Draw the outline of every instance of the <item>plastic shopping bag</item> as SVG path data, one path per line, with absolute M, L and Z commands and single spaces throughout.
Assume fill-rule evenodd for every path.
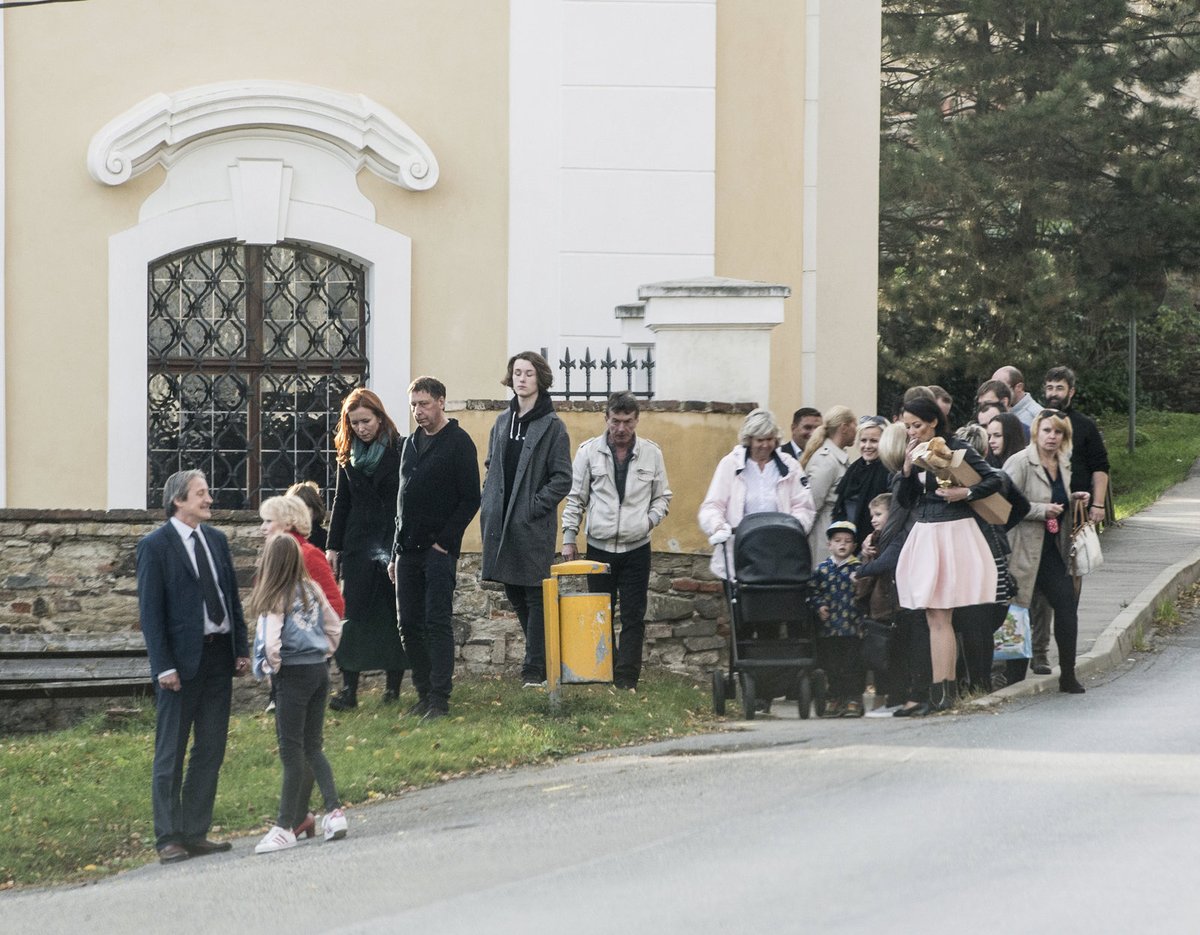
M 994 660 L 1025 659 L 1032 657 L 1031 628 L 1028 608 L 1010 604 L 1003 625 L 994 632 Z

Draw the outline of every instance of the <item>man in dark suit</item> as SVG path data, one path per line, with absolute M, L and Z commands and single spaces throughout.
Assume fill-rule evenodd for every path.
M 232 848 L 229 843 L 208 840 L 220 767 L 224 758 L 232 691 L 232 675 L 243 675 L 249 668 L 247 636 L 229 545 L 223 533 L 201 523 L 211 518 L 212 498 L 203 472 L 193 470 L 174 473 L 166 482 L 162 499 L 168 522 L 141 540 L 136 548 L 139 614 L 156 688 L 157 721 L 152 781 L 152 796 L 156 842 L 160 860 L 167 864 Z M 194 744 L 185 777 L 184 768 L 189 736 L 194 734 Z
M 816 428 L 822 424 L 822 417 L 820 411 L 811 407 L 802 407 L 794 412 L 791 427 L 791 440 L 780 446 L 782 450 L 786 452 L 799 461 L 809 440 Z

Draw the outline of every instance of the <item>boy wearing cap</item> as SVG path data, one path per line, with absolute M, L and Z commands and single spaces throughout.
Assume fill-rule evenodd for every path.
M 824 717 L 859 717 L 863 715 L 862 698 L 865 687 L 865 673 L 861 659 L 861 615 L 854 605 L 854 581 L 860 562 L 855 555 L 857 528 L 850 521 L 839 521 L 830 525 L 826 532 L 830 555 L 815 568 L 811 600 L 819 619 L 817 646 L 817 659 L 828 680 L 828 696 Z

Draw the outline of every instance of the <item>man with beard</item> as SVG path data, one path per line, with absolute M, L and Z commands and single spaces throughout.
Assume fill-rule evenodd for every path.
M 1083 491 L 1089 494 L 1088 518 L 1095 523 L 1105 521 L 1109 476 L 1109 463 L 1106 448 L 1098 426 L 1094 421 L 1074 409 L 1072 403 L 1076 390 L 1076 377 L 1073 371 L 1064 365 L 1049 369 L 1044 378 L 1044 394 L 1047 408 L 1065 411 L 1072 426 L 1071 487 L 1073 492 Z

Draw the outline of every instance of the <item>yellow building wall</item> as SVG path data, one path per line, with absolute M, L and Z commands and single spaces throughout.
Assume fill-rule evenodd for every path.
M 806 404 L 825 410 L 836 404 L 847 404 L 860 416 L 874 411 L 876 405 L 877 327 L 878 160 L 880 9 L 878 0 L 815 4 L 797 0 L 717 0 L 716 274 L 790 285 L 784 321 L 772 331 L 770 398 L 763 401 L 785 425 L 794 409 Z M 816 170 L 817 218 L 805 218 L 805 135 L 807 75 L 819 69 Z M 802 314 L 806 222 L 812 224 L 816 253 L 815 316 L 806 329 Z M 806 72 L 806 33 L 813 10 L 819 11 L 818 62 Z M 802 354 L 815 354 L 813 375 L 802 373 Z
M 785 320 L 772 331 L 770 399 L 756 401 L 771 408 L 781 422 L 789 422 L 791 412 L 801 404 L 801 284 L 803 269 L 803 176 L 805 44 L 805 3 L 800 0 L 717 0 L 716 225 L 715 272 L 719 276 L 775 282 L 791 286 L 792 296 L 785 301 Z
M 114 189 L 91 180 L 84 165 L 88 142 L 101 126 L 152 94 L 238 78 L 288 80 L 366 94 L 390 109 L 422 136 L 438 157 L 442 177 L 433 191 L 407 192 L 362 172 L 359 186 L 377 206 L 379 223 L 404 233 L 413 240 L 413 370 L 437 373 L 458 397 L 495 395 L 496 351 L 506 342 L 508 4 L 473 0 L 363 0 L 340 6 L 301 0 L 208 0 L 200 5 L 168 0 L 106 0 L 31 8 L 5 18 L 7 256 L 6 261 L 8 506 L 13 507 L 103 507 L 106 487 L 108 291 L 108 237 L 136 224 L 139 206 L 164 178 L 157 169 Z

